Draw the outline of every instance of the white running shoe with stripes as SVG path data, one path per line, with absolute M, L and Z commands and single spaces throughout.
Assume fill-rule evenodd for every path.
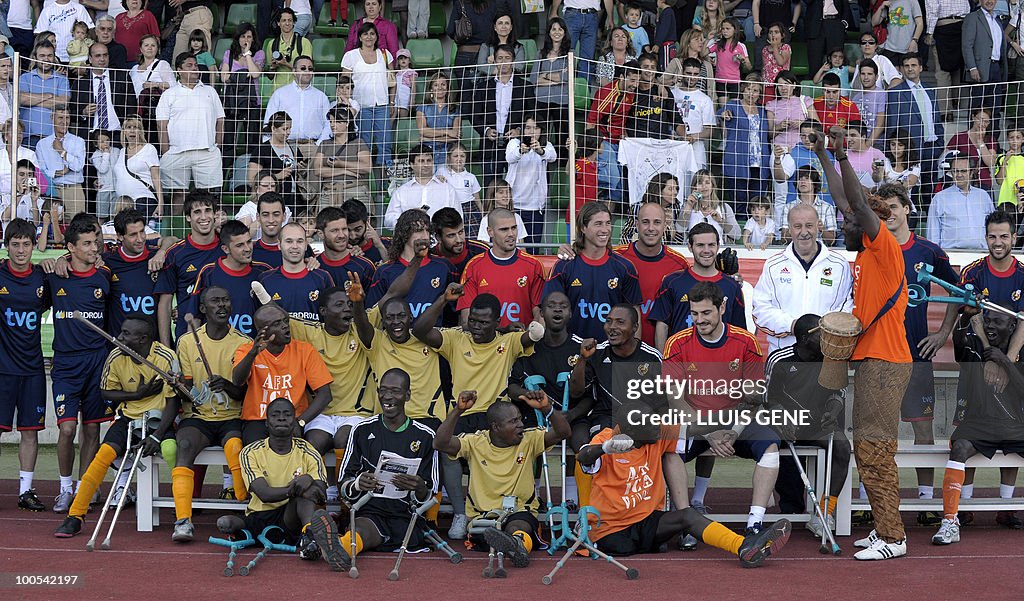
M 960 542 L 960 523 L 954 519 L 947 519 L 943 518 L 940 527 L 936 533 L 932 538 L 932 544 L 937 545 L 946 545 Z
M 875 541 L 879 539 L 876 530 L 872 529 L 868 536 L 868 537 L 856 540 L 853 544 L 855 548 L 861 548 L 865 549 L 870 547 Z
M 877 538 L 869 547 L 858 552 L 853 557 L 858 560 L 884 560 L 904 556 L 907 552 L 907 546 L 905 538 L 899 541 L 891 543 L 887 543 L 884 539 Z

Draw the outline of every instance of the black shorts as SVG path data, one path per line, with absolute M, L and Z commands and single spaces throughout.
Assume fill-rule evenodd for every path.
M 951 443 L 961 440 L 967 440 L 976 448 L 979 453 L 990 459 L 994 456 L 997 451 L 1001 451 L 1005 454 L 1016 453 L 1024 457 L 1024 434 L 1019 427 L 1009 427 L 1005 424 L 994 424 L 988 421 L 976 420 L 968 420 L 959 424 L 949 437 Z
M 378 511 L 371 507 L 366 508 L 357 512 L 357 519 L 365 518 L 371 521 L 381 536 L 383 543 L 375 550 L 384 551 L 393 551 L 400 548 L 411 518 L 411 513 L 404 515 Z M 425 542 L 422 528 L 415 527 L 412 532 L 407 550 L 414 552 L 428 548 Z
M 739 457 L 759 461 L 771 445 L 775 444 L 777 448 L 781 446 L 778 435 L 770 427 L 753 424 L 746 427 L 734 443 L 735 456 Z M 696 458 L 710 449 L 711 445 L 705 438 L 699 437 L 689 439 L 684 461 L 688 462 Z
M 103 398 L 100 392 L 101 376 L 108 352 L 105 348 L 96 351 L 54 355 L 52 368 L 50 373 L 54 407 L 58 423 L 81 420 L 82 424 L 100 423 L 110 421 L 114 418 L 113 403 Z
M 656 510 L 640 521 L 600 539 L 596 543 L 599 549 L 613 556 L 627 556 L 637 554 L 658 552 L 659 548 L 673 538 L 678 536 L 680 532 L 673 532 L 659 536 L 658 529 L 660 521 L 666 512 Z
M 17 430 L 22 431 L 34 431 L 43 430 L 45 426 L 46 380 L 45 374 L 41 372 L 34 374 L 16 375 L 0 374 L 0 397 L 0 432 L 12 431 L 14 424 L 15 413 L 17 413 Z
M 473 433 L 483 430 L 488 430 L 490 426 L 487 420 L 486 412 L 482 412 L 466 415 L 462 415 L 458 418 L 454 434 L 457 435 Z
M 289 530 L 285 523 L 285 516 L 288 509 L 288 503 L 274 509 L 249 513 L 244 516 L 245 527 L 252 535 L 254 539 L 261 534 L 267 526 L 279 526 L 283 531 L 283 541 L 280 531 L 277 536 L 270 535 L 269 539 L 274 542 L 281 542 L 294 545 L 302 535 L 301 530 Z
M 901 406 L 901 420 L 907 422 L 922 421 L 930 421 L 934 419 L 935 396 L 934 369 L 930 361 L 918 361 L 913 363 L 912 373 Z
M 210 443 L 210 445 L 218 445 L 223 446 L 228 439 L 236 437 L 241 439 L 242 425 L 242 419 L 234 419 L 219 421 L 209 421 L 194 417 L 182 420 L 178 425 L 177 429 L 179 433 L 182 429 L 190 427 L 198 430 Z
M 511 514 L 505 521 L 505 524 L 517 521 L 525 522 L 529 524 L 529 528 L 528 532 L 532 540 L 534 549 L 540 549 L 543 542 L 538 534 L 539 526 L 539 521 L 533 513 L 528 511 L 522 511 Z M 468 539 L 472 545 L 474 550 L 478 551 L 489 552 L 489 547 L 483 537 L 478 535 L 471 535 Z

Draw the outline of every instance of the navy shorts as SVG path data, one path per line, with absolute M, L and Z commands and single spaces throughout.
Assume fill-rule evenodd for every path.
M 778 434 L 768 427 L 756 424 L 751 424 L 745 428 L 733 445 L 736 456 L 759 461 L 768 448 L 773 444 L 778 447 L 780 443 Z M 706 439 L 699 437 L 689 439 L 684 459 L 685 463 L 693 460 L 711 448 L 710 444 Z
M 934 369 L 932 362 L 928 361 L 918 361 L 913 363 L 912 374 L 901 405 L 901 420 L 907 422 L 920 421 L 930 421 L 934 419 L 935 396 Z
M 114 416 L 113 405 L 109 400 L 103 399 L 100 393 L 101 377 L 104 364 L 108 354 L 107 349 L 98 351 L 69 354 L 65 355 L 55 354 L 51 374 L 55 412 L 58 424 L 68 421 L 81 419 L 81 423 L 99 423 L 112 420 Z
M 193 417 L 182 420 L 178 425 L 177 430 L 178 432 L 187 427 L 195 428 L 208 440 L 210 445 L 222 445 L 231 438 L 241 438 L 242 426 L 242 419 L 233 419 L 218 421 L 209 421 Z
M 44 429 L 45 423 L 46 378 L 43 372 L 31 375 L 16 375 L 0 374 L 0 432 L 12 431 L 14 424 L 14 417 L 17 412 L 17 429 L 23 431 L 36 431 Z

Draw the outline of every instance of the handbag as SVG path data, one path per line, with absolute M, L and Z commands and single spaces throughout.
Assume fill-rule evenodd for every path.
M 129 168 L 127 162 L 128 159 L 127 154 L 127 149 L 121 149 L 121 156 L 123 165 L 125 170 L 129 175 L 142 184 L 153 194 L 153 199 L 157 198 L 156 191 L 153 185 L 147 182 L 140 177 Z
M 154 114 L 158 103 L 164 89 L 159 87 L 144 88 L 138 97 L 138 114 L 143 117 L 148 117 Z M 148 74 L 144 83 L 148 83 L 161 60 L 157 60 L 151 66 Z
M 466 13 L 465 6 L 465 2 L 460 2 L 460 12 L 461 16 L 456 20 L 454 30 L 454 40 L 457 45 L 465 44 L 472 38 L 474 33 L 472 22 Z

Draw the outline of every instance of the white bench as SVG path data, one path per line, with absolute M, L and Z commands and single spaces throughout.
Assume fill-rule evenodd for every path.
M 949 458 L 949 444 L 917 445 L 900 443 L 896 458 L 898 468 L 932 468 L 938 470 L 936 477 L 939 483 L 942 479 L 942 473 Z M 837 535 L 848 536 L 851 532 L 852 511 L 869 510 L 870 506 L 867 500 L 853 499 L 850 486 L 845 486 L 838 501 L 836 517 Z M 960 506 L 962 510 L 983 511 L 1017 510 L 1024 509 L 1024 498 L 1008 499 L 985 498 L 962 500 Z M 971 468 L 1024 467 L 1024 458 L 1016 454 L 1006 455 L 998 451 L 991 460 L 979 454 L 967 460 L 966 466 Z M 942 511 L 943 503 L 940 485 L 937 497 L 932 499 L 901 498 L 900 511 Z M 856 462 L 851 461 L 851 474 Z

